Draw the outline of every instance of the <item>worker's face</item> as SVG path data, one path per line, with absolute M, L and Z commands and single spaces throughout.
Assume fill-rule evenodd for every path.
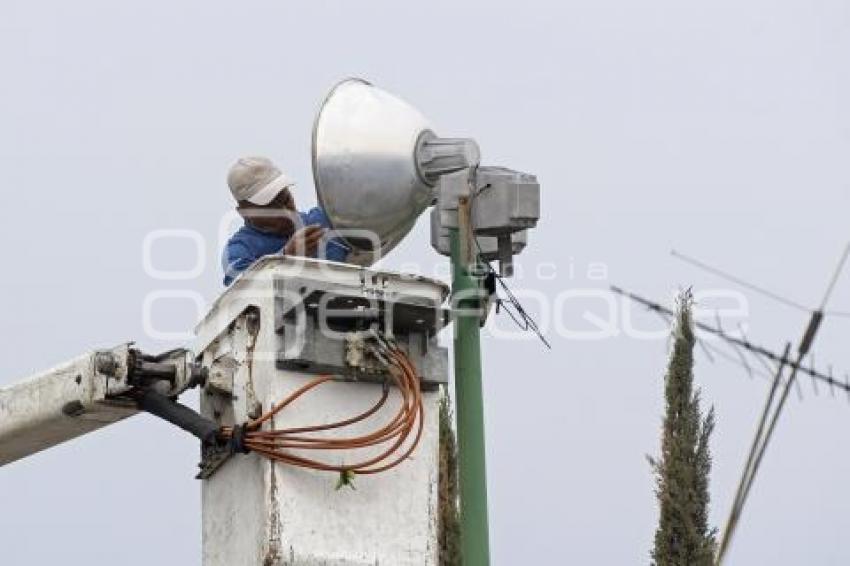
M 288 188 L 282 191 L 276 198 L 267 205 L 263 206 L 256 205 L 246 201 L 241 201 L 237 207 L 239 214 L 253 226 L 263 231 L 289 237 L 295 230 L 298 219 L 294 199 Z

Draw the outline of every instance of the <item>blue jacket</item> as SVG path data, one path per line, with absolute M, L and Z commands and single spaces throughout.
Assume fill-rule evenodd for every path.
M 222 256 L 222 262 L 224 273 L 224 285 L 230 285 L 235 278 L 262 256 L 280 253 L 289 238 L 261 231 L 246 222 L 229 240 L 224 249 Z M 318 257 L 334 261 L 345 262 L 350 249 L 340 238 L 335 238 L 328 241 L 325 250 L 319 250 Z M 330 228 L 330 222 L 322 209 L 315 207 L 305 213 L 299 212 L 304 225 L 317 224 L 326 228 Z

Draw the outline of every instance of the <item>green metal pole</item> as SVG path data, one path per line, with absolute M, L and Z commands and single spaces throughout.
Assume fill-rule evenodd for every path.
M 489 540 L 486 474 L 485 441 L 480 344 L 480 280 L 470 273 L 470 267 L 477 262 L 477 255 L 471 253 L 468 220 L 468 209 L 462 205 L 459 211 L 459 229 L 450 230 L 451 242 L 453 280 L 452 293 L 452 306 L 454 321 L 454 373 L 458 438 L 462 566 L 489 566 Z

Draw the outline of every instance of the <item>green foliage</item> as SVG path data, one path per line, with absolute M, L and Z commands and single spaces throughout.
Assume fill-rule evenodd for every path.
M 348 487 L 353 490 L 356 490 L 356 485 L 355 487 L 354 480 L 357 474 L 351 470 L 344 470 L 340 471 L 337 483 L 334 490 L 338 491 L 344 487 Z
M 440 566 L 461 566 L 460 531 L 458 474 L 458 459 L 456 438 L 452 422 L 451 401 L 448 395 L 445 391 L 440 401 L 439 414 L 439 528 L 438 536 L 439 540 L 439 554 Z
M 660 509 L 659 522 L 655 535 L 652 563 L 657 566 L 712 566 L 714 559 L 717 531 L 708 526 L 709 490 L 709 479 L 711 464 L 709 441 L 715 422 L 713 407 L 703 419 L 700 408 L 700 392 L 693 389 L 693 350 L 695 342 L 692 317 L 693 298 L 689 290 L 679 297 L 677 317 L 673 332 L 674 343 L 665 380 L 666 411 L 663 426 L 660 460 L 649 459 L 656 477 L 656 495 Z

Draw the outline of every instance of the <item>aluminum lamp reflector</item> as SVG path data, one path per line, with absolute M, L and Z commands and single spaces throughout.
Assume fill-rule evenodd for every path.
M 434 185 L 440 175 L 478 164 L 480 157 L 477 146 L 472 140 L 437 137 L 430 128 L 428 120 L 417 110 L 401 99 L 361 79 L 348 79 L 336 85 L 326 97 L 315 119 L 312 142 L 312 165 L 318 199 L 333 227 L 354 248 L 348 262 L 368 266 L 388 253 L 405 237 L 421 214 L 435 199 Z

